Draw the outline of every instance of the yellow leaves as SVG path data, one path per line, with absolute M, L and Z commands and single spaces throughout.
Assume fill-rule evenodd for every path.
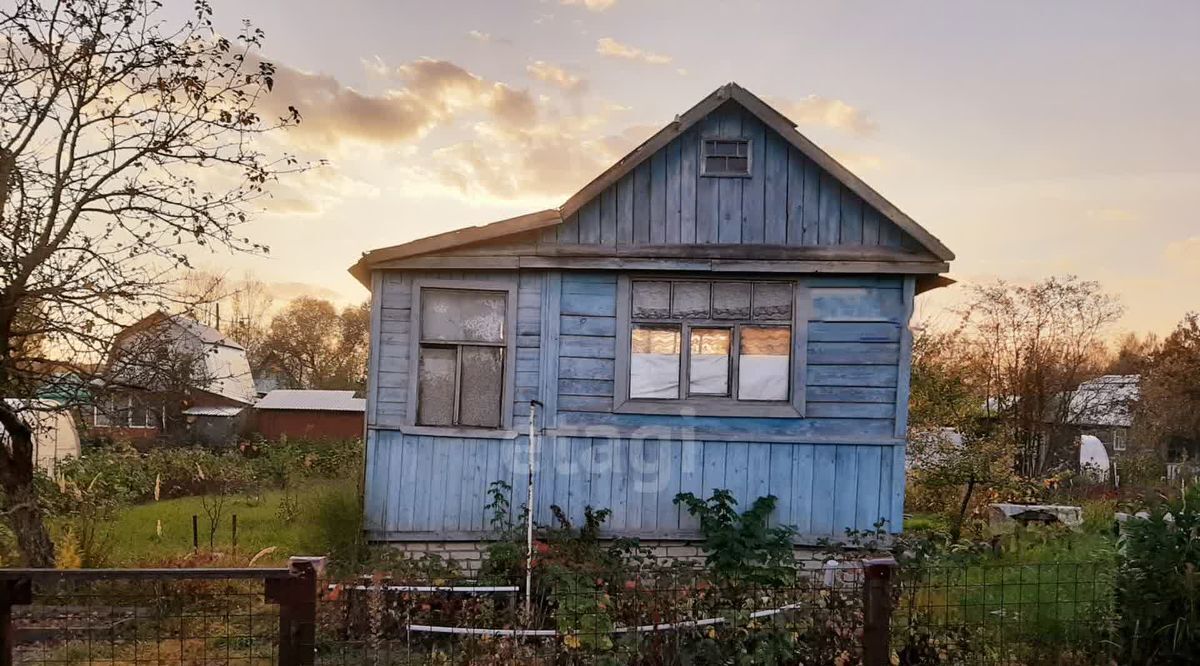
M 262 558 L 277 551 L 277 546 L 270 546 L 265 548 L 264 548 L 257 553 L 251 558 L 246 566 L 248 567 L 252 567 Z
M 563 644 L 569 649 L 579 649 L 582 645 L 580 640 L 577 635 L 571 634 L 564 637 Z
M 711 639 L 716 639 L 717 635 L 717 632 L 715 627 L 710 626 L 706 632 L 706 636 Z
M 68 529 L 62 538 L 55 563 L 57 569 L 78 569 L 83 567 L 83 559 L 79 541 L 72 528 Z

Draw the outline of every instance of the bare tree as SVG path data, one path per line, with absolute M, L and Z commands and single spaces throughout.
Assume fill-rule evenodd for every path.
M 964 310 L 961 333 L 974 358 L 989 415 L 999 420 L 1008 430 L 1007 437 L 1018 444 L 1018 471 L 1027 476 L 1041 475 L 1056 461 L 1051 454 L 1062 446 L 1053 441 L 1080 406 L 1070 399 L 1080 383 L 1101 373 L 1104 361 L 1104 341 L 1108 330 L 1122 314 L 1123 307 L 1097 283 L 1069 276 L 1048 278 L 1025 287 L 1000 281 L 973 287 Z
M 170 283 L 197 248 L 258 252 L 267 249 L 237 233 L 278 174 L 303 168 L 287 155 L 269 155 L 256 138 L 299 121 L 298 111 L 279 119 L 262 118 L 255 109 L 273 85 L 273 67 L 256 56 L 264 35 L 248 25 L 233 39 L 216 32 L 207 0 L 196 0 L 191 18 L 173 26 L 160 21 L 155 0 L 19 0 L 0 8 L 0 380 L 0 393 L 9 396 L 32 396 L 67 375 L 76 386 L 87 384 L 116 331 L 155 309 L 181 309 Z M 0 400 L 0 420 L 9 438 L 0 455 L 0 480 L 8 520 L 29 566 L 50 566 L 55 558 L 33 487 L 32 433 L 19 411 Z

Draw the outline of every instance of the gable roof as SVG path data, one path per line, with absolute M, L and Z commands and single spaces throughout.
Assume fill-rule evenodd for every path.
M 370 267 L 381 262 L 401 259 L 487 241 L 557 225 L 578 211 L 587 203 L 647 160 L 654 154 L 727 102 L 736 102 L 838 181 L 919 243 L 924 249 L 943 262 L 954 260 L 954 254 L 933 235 L 798 131 L 794 122 L 756 96 L 732 81 L 717 89 L 630 152 L 570 197 L 559 207 L 478 226 L 452 231 L 365 253 L 349 272 L 365 285 L 369 285 Z
M 300 390 L 278 389 L 270 392 L 255 404 L 255 410 L 289 410 L 365 412 L 365 399 L 354 397 L 354 391 L 346 390 Z
M 201 323 L 184 315 L 170 315 L 160 310 L 147 316 L 119 332 L 116 337 L 119 340 L 131 334 L 152 328 L 162 323 L 167 322 L 176 326 L 203 343 L 230 347 L 235 349 L 244 350 L 244 347 L 230 339 L 218 330 L 212 327 Z

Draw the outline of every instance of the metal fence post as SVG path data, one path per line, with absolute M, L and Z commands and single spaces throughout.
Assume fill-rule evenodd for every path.
M 29 605 L 32 601 L 32 589 L 31 580 L 26 578 L 0 580 L 0 666 L 11 666 L 14 662 L 15 633 L 12 623 L 12 606 L 17 605 Z
M 312 666 L 315 662 L 316 609 L 319 569 L 323 568 L 324 558 L 290 558 L 289 565 L 292 575 L 286 578 L 273 578 L 266 581 L 266 599 L 279 605 L 278 656 L 280 666 Z
M 890 662 L 890 622 L 892 609 L 891 596 L 892 578 L 897 565 L 895 559 L 891 557 L 864 560 L 863 611 L 864 622 L 863 639 L 863 666 L 888 666 Z

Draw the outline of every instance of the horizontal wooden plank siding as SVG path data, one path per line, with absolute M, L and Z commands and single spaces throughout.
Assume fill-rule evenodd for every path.
M 707 497 L 716 489 L 729 489 L 744 506 L 767 493 L 780 498 L 772 523 L 795 526 L 805 538 L 840 537 L 846 529 L 869 529 L 881 520 L 898 523 L 900 516 L 893 515 L 892 490 L 896 447 L 846 444 L 794 444 L 683 439 L 640 439 L 592 437 L 548 437 L 541 442 L 537 458 L 536 521 L 548 524 L 552 521 L 549 505 L 559 505 L 575 523 L 581 523 L 586 506 L 613 510 L 604 532 L 611 536 L 655 536 L 680 539 L 696 535 L 696 523 L 673 503 L 681 491 Z M 519 514 L 527 478 L 528 439 L 503 440 L 417 436 L 382 430 L 371 432 L 368 443 L 367 531 L 397 538 L 425 539 L 469 535 L 485 539 L 489 534 L 484 512 L 489 484 L 500 480 L 514 489 L 510 500 Z
M 557 233 L 543 235 L 542 243 L 598 245 L 750 244 L 907 247 L 915 245 L 899 228 L 771 129 L 735 103 L 723 105 L 580 208 L 558 227 Z M 723 178 L 702 176 L 701 141 L 706 137 L 750 139 L 750 174 L 748 178 Z
M 519 513 L 526 481 L 525 421 L 532 399 L 548 405 L 538 464 L 536 520 L 547 525 L 553 520 L 548 507 L 555 503 L 578 522 L 587 506 L 613 510 L 605 532 L 613 536 L 695 538 L 697 525 L 672 501 L 680 491 L 706 496 L 717 488 L 729 489 L 743 505 L 769 493 L 780 498 L 773 522 L 792 525 L 808 540 L 843 535 L 845 529 L 869 529 L 881 520 L 898 528 L 903 508 L 904 447 L 896 437 L 898 400 L 907 400 L 905 332 L 911 304 L 903 277 L 802 275 L 790 276 L 806 288 L 807 338 L 803 363 L 806 414 L 801 418 L 678 416 L 613 412 L 618 343 L 618 273 L 609 271 L 389 271 L 380 279 L 379 336 L 373 391 L 375 409 L 367 444 L 365 519 L 368 535 L 381 540 L 487 538 L 487 487 L 500 480 L 514 489 L 513 505 Z M 513 404 L 515 437 L 442 436 L 433 429 L 407 429 L 413 282 L 422 279 L 516 282 L 517 288 Z M 650 233 L 649 223 L 661 214 L 629 206 L 628 226 L 624 221 L 620 190 L 580 213 L 576 231 L 581 237 L 619 240 L 626 229 L 632 234 Z M 737 218 L 737 234 L 787 237 L 789 198 L 763 193 L 761 233 L 757 215 Z M 682 237 L 698 231 L 693 213 L 671 193 L 664 214 Z M 647 164 L 645 183 L 672 180 L 655 172 L 693 161 L 681 147 L 680 158 Z M 719 234 L 724 217 L 713 215 L 711 232 Z M 767 143 L 760 161 L 769 161 L 772 148 Z M 769 227 L 777 216 L 785 225 L 773 231 Z M 863 217 L 863 230 L 878 229 Z

